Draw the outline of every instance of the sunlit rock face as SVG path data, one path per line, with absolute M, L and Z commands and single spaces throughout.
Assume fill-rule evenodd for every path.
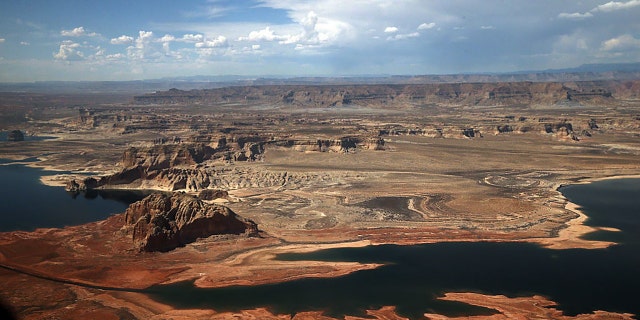
M 149 196 L 142 200 L 132 204 L 125 212 L 125 222 L 123 230 L 131 234 L 134 247 L 140 251 L 150 252 L 157 251 L 166 252 L 193 242 L 200 238 L 205 238 L 213 235 L 228 234 L 251 236 L 258 236 L 257 225 L 252 221 L 238 216 L 227 207 L 208 204 L 194 197 L 180 193 L 170 195 L 157 193 Z

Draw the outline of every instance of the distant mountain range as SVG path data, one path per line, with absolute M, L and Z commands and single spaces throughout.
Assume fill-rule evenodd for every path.
M 607 80 L 625 80 L 640 79 L 640 63 L 616 63 L 614 64 L 584 64 L 574 68 L 522 71 L 506 73 L 488 73 L 437 75 L 404 75 L 400 76 L 386 75 L 366 75 L 335 77 L 298 77 L 268 76 L 256 77 L 235 75 L 209 76 L 205 75 L 130 81 L 48 81 L 25 83 L 0 83 L 0 92 L 70 93 L 97 94 L 138 94 L 169 90 L 173 88 L 184 90 L 216 88 L 232 86 L 283 85 L 296 85 L 329 84 L 333 85 L 348 84 L 409 84 L 514 82 L 528 81 L 535 82 L 553 82 Z
M 577 67 L 572 68 L 558 69 L 550 69 L 539 71 L 523 71 L 515 72 L 512 74 L 519 74 L 542 73 L 595 73 L 618 72 L 640 72 L 640 63 L 613 63 L 609 64 L 584 64 Z

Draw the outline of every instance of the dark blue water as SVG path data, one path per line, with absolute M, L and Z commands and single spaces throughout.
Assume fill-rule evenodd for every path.
M 640 187 L 640 179 L 619 179 L 565 187 L 560 190 L 568 199 L 582 206 L 589 218 L 588 225 L 619 228 L 622 232 L 599 231 L 585 237 L 591 239 L 615 240 L 620 244 L 607 249 L 595 250 L 550 250 L 528 243 L 446 243 L 410 246 L 391 245 L 325 250 L 312 253 L 280 255 L 280 259 L 303 260 L 379 262 L 387 264 L 379 269 L 357 272 L 343 277 L 328 279 L 307 279 L 270 285 L 213 289 L 201 289 L 188 282 L 151 288 L 148 292 L 153 299 L 182 308 L 210 308 L 220 311 L 229 311 L 265 307 L 277 313 L 293 313 L 310 310 L 321 310 L 331 316 L 364 315 L 365 310 L 388 305 L 397 306 L 399 314 L 418 319 L 426 312 L 454 315 L 490 314 L 494 311 L 459 303 L 436 300 L 446 292 L 473 292 L 519 296 L 543 295 L 559 303 L 559 308 L 569 315 L 602 310 L 640 314 Z M 1 184 L 0 231 L 31 230 L 40 227 L 60 227 L 100 220 L 112 214 L 124 211 L 128 204 L 142 198 L 145 193 L 127 192 L 101 192 L 73 195 L 58 187 L 48 187 L 39 182 L 39 176 L 57 173 L 14 164 L 0 166 Z
M 425 311 L 453 316 L 481 314 L 492 311 L 459 303 L 439 301 L 435 299 L 447 292 L 474 292 L 512 296 L 543 295 L 558 303 L 558 308 L 571 315 L 599 310 L 640 314 L 640 179 L 624 179 L 569 186 L 560 189 L 571 201 L 579 204 L 590 217 L 589 225 L 620 228 L 623 232 L 613 236 L 621 240 L 620 244 L 607 249 L 591 250 L 576 249 L 566 250 L 552 250 L 526 243 L 446 243 L 410 246 L 389 245 L 360 248 L 330 249 L 306 254 L 279 255 L 279 259 L 302 260 L 379 262 L 388 264 L 380 269 L 357 272 L 343 277 L 328 279 L 308 279 L 270 285 L 213 289 L 200 289 L 187 282 L 151 288 L 149 292 L 154 299 L 181 308 L 210 308 L 220 311 L 236 311 L 264 306 L 277 313 L 293 313 L 309 310 L 321 310 L 331 316 L 364 315 L 364 310 L 389 305 L 397 306 L 399 314 L 412 318 L 421 318 Z M 604 234 L 600 232 L 587 237 L 611 238 L 611 232 Z
M 52 175 L 61 172 L 49 171 L 27 167 L 21 164 L 0 165 L 0 199 L 2 199 L 0 209 L 0 232 L 7 231 L 22 230 L 29 231 L 39 228 L 61 227 L 80 224 L 102 220 L 115 213 L 124 212 L 128 205 L 144 197 L 144 193 L 140 192 L 119 191 L 98 191 L 87 193 L 75 194 L 67 193 L 62 187 L 50 187 L 40 183 L 39 178 L 43 175 Z
M 624 244 L 638 246 L 640 242 L 640 179 L 615 179 L 601 181 L 586 185 L 572 185 L 561 188 L 561 192 L 571 201 L 581 206 L 588 217 L 587 225 L 599 227 L 611 227 L 623 230 L 623 232 L 598 231 L 583 237 L 587 239 L 613 241 Z

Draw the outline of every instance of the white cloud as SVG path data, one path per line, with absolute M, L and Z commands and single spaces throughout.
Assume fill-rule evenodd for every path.
M 411 38 L 415 38 L 420 36 L 420 33 L 418 32 L 412 32 L 414 33 L 402 34 L 397 34 L 393 36 L 390 36 L 386 39 L 389 40 L 402 40 Z
M 604 12 L 610 12 L 629 9 L 635 7 L 640 6 L 640 0 L 631 0 L 626 2 L 615 1 L 611 1 L 607 3 L 598 6 L 592 9 L 588 12 L 582 13 L 578 12 L 572 13 L 560 13 L 557 17 L 561 19 L 574 20 L 582 20 L 594 17 L 593 13 Z
M 136 40 L 137 42 L 146 41 L 150 40 L 153 36 L 153 32 L 151 31 L 146 31 L 140 30 L 139 32 L 139 36 Z
M 395 33 L 399 31 L 399 29 L 398 28 L 393 26 L 388 26 L 390 27 L 386 27 L 384 30 L 385 33 Z
M 122 60 L 126 58 L 127 57 L 123 54 L 121 53 L 117 53 L 115 54 L 111 54 L 106 56 L 106 59 L 109 60 L 113 61 Z
M 430 23 L 424 23 L 420 24 L 417 28 L 417 30 L 425 30 L 434 28 L 436 25 L 436 23 L 432 22 Z
M 593 14 L 589 12 L 583 13 L 575 12 L 577 13 L 560 13 L 557 17 L 561 19 L 576 20 L 581 20 L 593 17 Z
M 638 6 L 640 6 L 640 0 L 632 0 L 625 2 L 613 1 L 600 5 L 590 11 L 594 12 L 598 11 L 603 12 L 611 12 L 613 11 L 629 9 Z
M 229 46 L 228 41 L 226 37 L 220 35 L 214 39 L 205 39 L 204 41 L 196 43 L 195 46 L 197 48 L 214 48 L 227 47 Z
M 166 34 L 157 41 L 159 41 L 165 43 L 173 41 L 177 40 L 176 39 L 173 35 L 167 34 Z
M 192 43 L 201 42 L 204 40 L 204 36 L 201 34 L 184 34 L 182 38 L 181 37 L 181 41 L 188 42 Z
M 99 34 L 92 32 L 88 33 L 84 28 L 84 27 L 80 26 L 75 28 L 71 30 L 63 30 L 59 33 L 63 36 L 68 37 L 78 37 L 87 36 L 92 37 L 99 36 Z
M 293 33 L 281 36 L 280 44 L 295 44 L 295 50 L 318 48 L 330 45 L 343 39 L 345 34 L 349 33 L 352 28 L 350 25 L 342 21 L 320 17 L 313 11 L 309 11 L 305 16 L 298 20 L 298 28 L 303 27 L 300 33 Z
M 604 51 L 627 51 L 631 50 L 640 49 L 640 39 L 637 39 L 631 35 L 626 34 L 618 37 L 606 40 L 602 43 L 601 48 Z
M 291 36 L 286 36 L 276 35 L 272 29 L 268 26 L 263 29 L 256 31 L 251 31 L 247 37 L 239 37 L 237 41 L 282 41 L 287 39 Z
M 205 70 L 234 73 L 262 73 L 271 70 L 275 73 L 294 74 L 301 72 L 328 74 L 389 73 L 436 73 L 443 72 L 506 71 L 530 68 L 566 67 L 582 63 L 606 63 L 611 59 L 636 61 L 640 51 L 636 46 L 640 35 L 633 28 L 639 0 L 542 1 L 515 0 L 511 6 L 485 6 L 482 1 L 420 0 L 361 0 L 355 1 L 333 0 L 260 0 L 236 2 L 227 0 L 199 0 L 200 4 L 184 4 L 184 10 L 203 11 L 199 19 L 184 19 L 180 12 L 168 22 L 155 20 L 146 24 L 149 31 L 123 30 L 120 37 L 116 34 L 103 37 L 90 38 L 92 22 L 66 21 L 69 30 L 53 29 L 57 39 L 73 41 L 53 44 L 40 55 L 51 64 L 52 54 L 57 61 L 84 60 L 71 63 L 54 63 L 68 72 L 49 72 L 50 77 L 99 77 L 98 73 L 82 72 L 73 75 L 70 71 L 87 70 L 91 67 L 101 68 L 100 75 L 126 79 L 137 69 L 143 77 L 184 73 L 200 74 L 204 65 L 217 67 Z M 5 41 L 18 46 L 21 40 L 44 46 L 40 40 L 50 34 L 47 28 L 37 30 L 25 27 L 32 34 L 12 36 Z M 205 19 L 207 15 L 228 15 L 230 19 Z M 278 14 L 258 17 L 252 14 L 266 11 Z M 228 13 L 214 7 L 237 6 Z M 493 29 L 500 29 L 500 35 L 496 38 Z M 458 41 L 466 41 L 465 46 L 461 47 Z M 9 47 L 0 43 L 0 50 Z M 473 55 L 469 54 L 468 48 L 473 48 Z M 500 52 L 500 59 L 496 59 L 496 52 Z
M 81 46 L 81 45 L 70 40 L 65 40 L 60 44 L 58 52 L 53 54 L 53 55 L 56 60 L 73 61 L 83 60 L 85 57 L 82 52 L 78 50 Z
M 4 43 L 6 40 L 7 39 L 1 38 L 0 39 L 0 43 Z
M 30 43 L 25 41 L 21 41 L 20 44 L 21 45 L 25 46 L 29 46 L 30 44 Z
M 162 43 L 162 46 L 164 51 L 166 55 L 171 55 L 173 54 L 170 48 L 170 42 L 175 41 L 176 39 L 173 35 L 167 34 L 164 35 L 164 36 L 157 40 L 157 41 Z
M 156 53 L 152 48 L 150 44 L 153 40 L 153 32 L 140 30 L 138 37 L 134 41 L 134 45 L 127 48 L 127 52 L 129 57 L 134 60 L 142 60 L 150 58 Z
M 114 38 L 110 40 L 110 43 L 113 44 L 129 44 L 133 43 L 134 39 L 135 38 L 125 35 L 121 35 L 120 37 Z

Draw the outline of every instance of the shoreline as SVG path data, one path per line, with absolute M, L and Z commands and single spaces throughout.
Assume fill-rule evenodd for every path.
M 317 233 L 314 240 L 305 241 L 301 239 L 295 240 L 297 233 L 305 233 L 305 230 L 291 230 L 292 237 L 287 236 L 279 243 L 264 247 L 251 248 L 245 251 L 233 253 L 226 259 L 215 262 L 187 264 L 189 271 L 176 274 L 157 284 L 167 284 L 187 280 L 194 281 L 195 286 L 204 288 L 223 287 L 238 285 L 256 285 L 294 280 L 304 278 L 330 278 L 345 275 L 361 270 L 378 268 L 382 264 L 368 264 L 355 262 L 289 261 L 280 261 L 275 258 L 277 254 L 288 253 L 304 253 L 334 248 L 361 247 L 384 244 L 409 245 L 451 242 L 511 242 L 532 243 L 550 249 L 558 250 L 567 249 L 603 249 L 618 244 L 614 242 L 586 240 L 580 238 L 585 235 L 599 230 L 620 231 L 612 228 L 586 226 L 585 221 L 589 218 L 578 205 L 565 198 L 560 190 L 564 186 L 572 184 L 585 184 L 597 181 L 627 178 L 640 178 L 640 175 L 615 175 L 604 177 L 592 177 L 581 179 L 574 183 L 556 183 L 549 188 L 557 193 L 547 199 L 563 201 L 565 210 L 575 213 L 577 217 L 565 222 L 563 227 L 554 237 L 534 237 L 528 238 L 523 234 L 502 238 L 497 234 L 486 233 L 485 237 L 473 238 L 473 234 L 461 233 L 455 230 L 438 232 L 433 236 L 422 238 L 418 237 L 408 242 L 407 234 L 399 233 L 397 237 L 391 236 L 383 241 L 375 238 L 378 229 L 345 231 L 345 236 L 330 241 L 326 234 Z M 73 174 L 40 175 L 41 183 L 51 186 L 62 187 L 71 179 L 78 176 Z M 429 225 L 414 230 L 417 237 L 420 232 L 429 233 Z M 125 187 L 111 190 L 150 190 L 136 187 Z M 366 237 L 359 240 L 352 236 L 361 232 Z M 286 271 L 284 275 L 274 275 L 273 270 Z M 31 167 L 42 168 L 34 163 L 25 164 Z M 268 229 L 265 233 L 272 237 L 277 234 L 269 234 Z M 62 233 L 72 229 L 62 228 Z M 387 230 L 402 230 L 391 227 Z M 51 166 L 44 166 L 52 170 L 56 170 Z M 316 233 L 311 233 L 306 237 L 312 237 Z M 302 271 L 303 266 L 310 267 Z M 161 192 L 162 190 L 152 189 Z
M 563 187 L 571 185 L 582 185 L 600 181 L 623 179 L 640 179 L 640 175 L 617 175 L 602 177 L 592 177 L 581 179 L 573 183 L 561 183 L 554 185 L 553 189 L 559 193 L 559 197 L 565 202 L 565 209 L 577 214 L 579 216 L 566 223 L 567 227 L 559 231 L 558 236 L 551 238 L 533 238 L 526 241 L 540 244 L 546 248 L 559 250 L 570 249 L 604 249 L 616 245 L 616 242 L 580 239 L 581 237 L 593 232 L 600 231 L 621 232 L 621 230 L 615 228 L 605 227 L 589 226 L 584 224 L 589 218 L 581 209 L 580 205 L 570 201 L 564 196 L 560 190 Z
M 560 189 L 566 185 L 587 184 L 599 181 L 622 179 L 640 179 L 640 174 L 620 174 L 600 177 L 586 177 L 570 183 L 555 183 L 550 189 L 558 193 L 557 198 L 565 202 L 564 209 L 579 215 L 565 223 L 565 228 L 561 229 L 555 237 L 540 237 L 506 240 L 510 242 L 523 242 L 534 243 L 550 249 L 601 249 L 616 245 L 614 242 L 580 239 L 584 235 L 601 230 L 616 232 L 621 231 L 614 228 L 588 226 L 583 223 L 589 218 L 577 204 L 570 202 L 562 193 Z M 72 179 L 76 179 L 87 175 L 79 170 L 71 173 L 65 173 L 49 175 L 41 175 L 39 180 L 42 184 L 53 187 L 65 187 L 66 183 Z M 43 160 L 38 157 L 36 162 L 13 162 L 1 165 L 12 165 L 17 164 L 49 171 L 66 172 L 54 165 L 39 165 Z M 159 188 L 146 188 L 126 186 L 115 188 L 98 188 L 98 190 L 146 191 L 169 192 L 187 192 L 184 190 L 171 190 Z M 401 239 L 384 242 L 390 244 L 407 245 L 406 241 Z M 451 242 L 451 239 L 431 239 L 423 243 Z M 86 171 L 94 176 L 100 176 L 109 173 L 96 171 Z M 505 242 L 505 239 L 493 239 L 489 238 L 482 241 L 495 242 Z M 9 160 L 19 161 L 31 158 L 27 157 L 17 160 L 9 155 Z M 473 239 L 460 238 L 459 242 L 469 242 Z M 345 241 L 348 243 L 353 241 Z

